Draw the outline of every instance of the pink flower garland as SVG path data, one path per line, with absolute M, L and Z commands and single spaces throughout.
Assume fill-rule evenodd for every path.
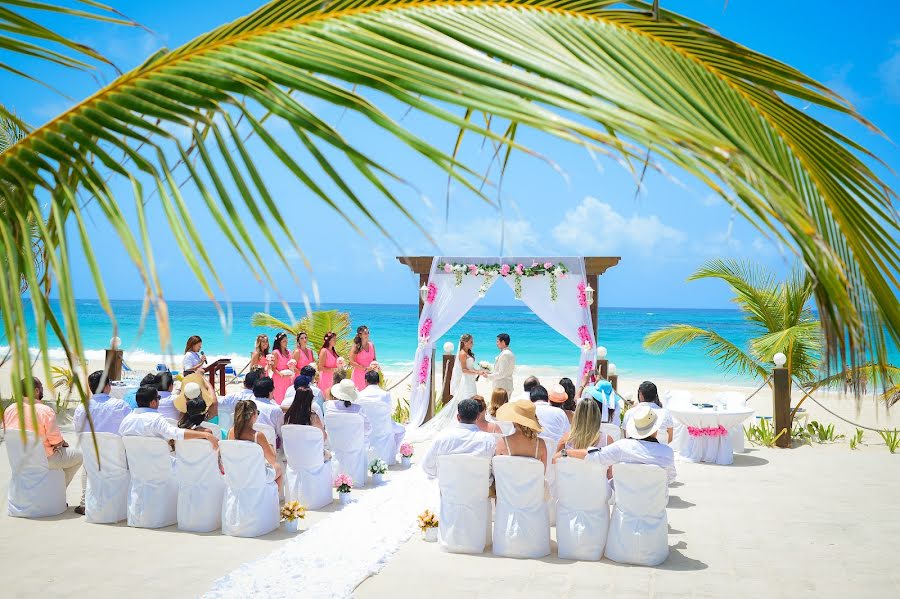
M 433 322 L 431 318 L 427 318 L 423 323 L 420 330 L 420 337 L 424 339 L 429 336 L 432 328 Z
M 504 277 L 508 276 L 510 274 L 511 268 L 509 264 L 504 264 L 501 266 L 500 273 L 502 277 Z
M 437 294 L 437 287 L 432 283 L 428 283 L 426 302 L 429 304 L 433 304 Z
M 589 330 L 586 325 L 579 326 L 578 332 L 582 347 L 583 346 L 588 345 L 589 350 L 592 345 Z
M 591 370 L 593 370 L 594 365 L 592 361 L 588 360 L 586 361 L 585 361 L 582 373 L 582 378 L 588 374 Z
M 419 383 L 424 384 L 428 378 L 430 363 L 430 359 L 427 355 L 422 361 L 419 372 Z
M 688 426 L 688 432 L 691 437 L 707 437 L 714 438 L 726 436 L 729 434 L 727 429 L 724 426 L 720 425 L 716 427 L 708 427 L 702 428 L 698 427 Z
M 586 290 L 585 292 L 586 286 L 583 281 L 578 284 L 578 300 L 580 307 L 584 308 L 588 307 L 587 306 Z

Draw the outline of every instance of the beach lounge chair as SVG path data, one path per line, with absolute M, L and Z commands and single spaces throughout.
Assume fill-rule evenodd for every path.
M 606 467 L 589 461 L 570 458 L 561 458 L 556 465 L 556 483 L 558 496 L 556 528 L 557 532 L 558 556 L 563 559 L 597 561 L 602 557 L 606 542 L 609 524 L 609 488 L 606 475 Z
M 57 469 L 50 469 L 42 440 L 32 432 L 25 432 L 24 442 L 20 430 L 8 430 L 5 439 L 11 474 L 8 491 L 8 514 L 13 517 L 34 518 L 53 516 L 63 513 L 67 508 L 65 477 L 63 470 Z
M 365 486 L 367 479 L 368 458 L 367 449 L 364 443 L 364 425 L 362 417 L 357 414 L 336 412 L 329 414 L 326 430 L 327 429 L 334 458 L 335 473 L 346 473 L 352 478 L 354 488 L 359 488 Z
M 83 457 L 83 466 L 87 475 L 87 484 L 85 494 L 86 521 L 93 523 L 116 523 L 127 518 L 127 510 L 131 475 L 129 469 L 122 437 L 117 434 L 97 431 L 93 436 L 89 433 L 78 434 L 78 441 Z M 99 463 L 97 457 L 97 450 L 99 450 Z M 95 450 L 94 439 L 97 445 Z
M 225 486 L 224 477 L 219 468 L 218 453 L 206 439 L 176 440 L 176 451 L 178 492 L 177 520 L 179 529 L 194 532 L 209 532 L 221 528 L 221 517 Z
M 314 510 L 324 507 L 333 501 L 331 463 L 324 461 L 324 438 L 321 430 L 313 426 L 285 425 L 282 429 L 284 454 L 287 460 L 284 482 L 286 501 L 296 500 L 309 509 Z
M 222 533 L 230 536 L 245 537 L 257 537 L 268 533 L 279 527 L 280 518 L 278 485 L 274 480 L 274 470 L 267 468 L 262 448 L 258 444 L 245 441 L 230 440 L 220 442 L 220 452 L 225 473 L 226 488 L 221 513 Z
M 657 566 L 668 558 L 668 528 L 666 508 L 668 499 L 667 476 L 665 470 L 655 465 L 639 464 L 617 464 L 612 467 L 615 487 L 615 503 L 613 507 L 605 553 L 608 558 L 615 562 L 646 566 Z
M 443 455 L 438 458 L 438 479 L 440 490 L 439 529 L 439 544 L 444 551 L 456 553 L 481 554 L 488 543 L 492 512 L 491 504 L 488 494 L 490 483 L 490 459 L 466 455 Z
M 178 488 L 168 442 L 162 439 L 154 437 L 126 436 L 122 438 L 124 444 L 131 476 L 128 501 L 127 522 L 129 526 L 145 528 L 161 528 L 175 524 L 177 519 Z
M 550 554 L 550 529 L 548 507 L 544 497 L 544 466 L 542 462 L 532 458 L 513 456 L 495 456 L 492 463 L 496 484 L 497 497 L 493 533 L 493 553 L 500 556 L 519 558 L 539 558 Z

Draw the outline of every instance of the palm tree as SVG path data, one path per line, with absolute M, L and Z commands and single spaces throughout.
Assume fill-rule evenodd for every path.
M 641 0 L 460 0 L 450 3 L 437 0 L 277 0 L 172 50 L 162 50 L 0 153 L 0 175 L 20 188 L 9 219 L 0 219 L 0 243 L 6 251 L 20 243 L 32 218 L 48 251 L 47 269 L 57 282 L 63 318 L 56 317 L 38 288 L 34 264 L 20 255 L 7 266 L 12 280 L 27 280 L 36 321 L 47 322 L 72 360 L 84 354 L 72 293 L 69 245 L 81 245 L 101 304 L 116 323 L 85 223 L 84 201 L 90 200 L 117 232 L 155 310 L 164 348 L 169 348 L 166 306 L 146 223 L 145 205 L 151 198 L 161 204 L 186 261 L 213 302 L 223 288 L 201 240 L 184 235 L 185 225 L 205 216 L 184 198 L 196 197 L 254 275 L 280 293 L 252 235 L 236 215 L 242 205 L 282 263 L 294 273 L 279 237 L 294 239 L 257 166 L 267 153 L 294 175 L 307 196 L 324 201 L 355 229 L 360 218 L 390 237 L 373 208 L 377 196 L 418 225 L 394 190 L 406 180 L 347 140 L 313 108 L 306 98 L 357 112 L 483 199 L 479 174 L 391 118 L 366 96 L 372 90 L 507 148 L 520 148 L 514 132 L 529 127 L 623 159 L 638 175 L 651 147 L 656 156 L 701 179 L 765 232 L 792 248 L 815 281 L 813 290 L 825 334 L 826 363 L 834 365 L 845 355 L 855 364 L 886 353 L 886 334 L 900 342 L 900 307 L 895 294 L 900 274 L 900 226 L 891 202 L 895 195 L 865 163 L 866 149 L 794 106 L 805 102 L 867 122 L 843 99 L 797 70 L 733 42 L 695 21 Z M 22 295 L 0 276 L 0 302 L 7 339 L 16 350 L 14 379 L 29 373 Z M 108 181 L 111 176 L 131 184 L 138 226 L 126 220 Z M 303 159 L 285 148 L 277 126 L 307 151 Z M 58 226 L 45 225 L 38 198 L 49 198 L 48 214 Z M 353 189 L 346 181 L 353 173 L 370 184 L 367 190 Z M 248 131 L 259 141 L 251 154 L 245 141 Z M 337 196 L 324 192 L 330 184 L 341 191 Z M 486 126 L 469 116 L 484 113 Z
M 312 311 L 298 321 L 293 324 L 283 321 L 267 313 L 256 313 L 251 316 L 251 326 L 270 328 L 290 332 L 293 338 L 302 331 L 306 331 L 309 341 L 309 345 L 317 354 L 326 333 L 331 332 L 336 333 L 335 348 L 340 355 L 345 357 L 349 356 L 352 340 L 350 318 L 348 313 L 335 310 Z
M 719 279 L 728 284 L 734 294 L 734 301 L 758 333 L 745 348 L 712 330 L 685 324 L 674 324 L 651 333 L 644 339 L 644 348 L 654 353 L 659 353 L 691 343 L 702 343 L 707 353 L 725 371 L 768 378 L 771 369 L 772 357 L 780 352 L 787 356 L 786 368 L 801 383 L 815 382 L 819 370 L 822 341 L 820 323 L 813 315 L 809 307 L 814 287 L 812 278 L 797 267 L 785 281 L 776 284 L 773 276 L 759 266 L 747 261 L 725 260 L 712 260 L 700 267 L 688 280 Z

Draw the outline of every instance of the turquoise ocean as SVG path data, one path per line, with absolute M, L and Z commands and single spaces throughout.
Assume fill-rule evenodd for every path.
M 608 348 L 608 359 L 616 364 L 619 374 L 631 378 L 662 378 L 738 384 L 752 381 L 720 373 L 698 344 L 656 355 L 647 353 L 641 346 L 646 333 L 671 324 L 684 323 L 712 329 L 743 347 L 755 331 L 737 310 L 618 308 L 600 307 L 598 344 Z M 479 305 L 474 308 L 438 342 L 439 350 L 445 341 L 457 342 L 462 333 L 474 334 L 476 357 L 492 361 L 497 352 L 494 342 L 497 332 L 509 333 L 518 364 L 577 370 L 578 348 L 547 326 L 524 305 L 500 306 Z M 195 333 L 203 337 L 205 353 L 211 357 L 249 358 L 256 335 L 265 332 L 273 336 L 275 331 L 251 327 L 250 318 L 256 312 L 266 311 L 283 320 L 289 319 L 281 304 L 232 303 L 226 307 L 226 327 L 211 302 L 173 301 L 168 304 L 174 354 L 180 357 L 187 338 Z M 378 359 L 386 368 L 397 370 L 410 367 L 417 346 L 417 305 L 351 304 L 321 304 L 318 309 L 337 309 L 350 313 L 353 328 L 364 323 L 370 328 Z M 161 353 L 156 323 L 152 315 L 142 323 L 140 301 L 121 300 L 112 302 L 127 360 L 157 362 Z M 97 301 L 78 301 L 78 316 L 88 358 L 102 358 L 102 350 L 108 347 L 112 331 L 111 323 Z M 301 304 L 290 306 L 298 317 L 305 312 Z M 31 321 L 32 344 L 37 346 L 37 334 Z M 52 358 L 64 357 L 60 349 L 49 352 Z M 898 353 L 894 350 L 892 357 L 898 362 Z

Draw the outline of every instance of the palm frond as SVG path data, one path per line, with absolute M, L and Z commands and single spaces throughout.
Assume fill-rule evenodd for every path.
M 42 211 L 37 198 L 50 197 L 50 224 L 38 219 L 39 234 L 50 251 L 46 267 L 58 282 L 62 319 L 49 310 L 35 289 L 38 276 L 30 261 L 18 258 L 9 263 L 10 276 L 28 281 L 36 318 L 46 321 L 72 357 L 84 355 L 69 275 L 69 244 L 80 243 L 102 305 L 114 320 L 79 195 L 87 196 L 112 226 L 139 275 L 160 322 L 165 325 L 165 303 L 145 222 L 146 185 L 159 197 L 172 230 L 185 229 L 188 213 L 181 194 L 200 197 L 213 221 L 246 262 L 248 269 L 282 296 L 257 246 L 268 245 L 289 272 L 295 271 L 273 233 L 281 227 L 263 179 L 255 175 L 252 165 L 272 155 L 295 177 L 304 196 L 323 200 L 348 221 L 383 228 L 374 208 L 376 199 L 415 222 L 392 188 L 406 183 L 383 163 L 355 147 L 312 109 L 317 101 L 356 112 L 481 198 L 480 177 L 453 155 L 440 150 L 387 115 L 363 94 L 373 89 L 438 120 L 514 148 L 519 144 L 447 107 L 453 105 L 640 163 L 650 146 L 657 157 L 687 171 L 736 204 L 757 227 L 794 248 L 815 281 L 815 294 L 826 337 L 825 357 L 834 365 L 842 355 L 859 364 L 867 354 L 886 356 L 886 334 L 900 341 L 900 305 L 895 296 L 900 268 L 900 228 L 891 204 L 894 195 L 863 161 L 864 148 L 790 104 L 795 98 L 863 120 L 842 99 L 797 70 L 745 48 L 686 18 L 661 9 L 655 19 L 647 2 L 604 0 L 337 0 L 325 4 L 311 0 L 280 0 L 172 50 L 160 52 L 0 153 L 0 176 L 22 189 L 10 218 L 0 220 L 0 249 L 17 255 L 30 219 Z M 0 280 L 0 302 L 7 339 L 17 350 L 13 378 L 29 373 L 22 297 Z M 213 266 L 186 239 L 175 239 L 210 298 L 221 288 Z M 131 184 L 139 227 L 126 220 L 107 180 L 109 174 Z M 250 151 L 236 124 L 239 117 L 255 131 L 264 147 Z M 189 187 L 177 189 L 172 155 L 190 174 Z M 262 235 L 262 244 L 250 234 L 239 215 L 242 209 Z M 298 160 L 282 146 L 297 143 L 308 157 Z M 179 127 L 191 132 L 190 145 L 171 132 Z M 367 187 L 354 190 L 346 181 L 355 174 Z M 342 168 L 330 161 L 332 154 L 348 159 Z M 276 125 L 290 134 L 274 136 Z
M 821 327 L 818 321 L 810 319 L 785 328 L 756 337 L 751 342 L 751 351 L 758 362 L 765 363 L 771 362 L 776 353 L 782 352 L 787 356 L 786 366 L 793 376 L 802 382 L 808 382 L 814 380 L 819 371 L 822 336 Z
M 349 314 L 335 310 L 326 310 L 324 311 L 312 311 L 295 323 L 290 324 L 266 313 L 254 313 L 251 318 L 251 326 L 269 328 L 289 332 L 294 339 L 300 332 L 307 332 L 308 345 L 317 353 L 320 348 L 325 335 L 330 331 L 336 334 L 335 348 L 340 355 L 345 357 L 349 355 L 352 340 L 350 318 Z
M 777 288 L 773 275 L 765 270 L 759 265 L 751 262 L 732 259 L 714 259 L 705 263 L 689 277 L 688 281 L 713 278 L 722 280 L 730 286 L 735 295 L 733 300 L 745 313 L 748 319 L 767 330 L 775 330 L 780 329 L 776 307 L 778 303 Z
M 724 338 L 713 331 L 686 324 L 675 324 L 653 332 L 647 335 L 643 342 L 643 348 L 652 353 L 661 353 L 670 349 L 676 349 L 690 343 L 699 343 L 703 345 L 707 354 L 713 359 L 722 371 L 743 375 L 752 375 L 766 378 L 769 372 L 749 354 L 733 343 Z
M 881 399 L 886 402 L 889 407 L 900 401 L 900 368 L 891 364 L 881 364 L 870 362 L 854 368 L 850 368 L 817 381 L 812 385 L 812 389 L 827 388 L 840 388 L 845 391 L 850 390 L 855 393 L 866 393 L 870 386 L 878 390 Z

